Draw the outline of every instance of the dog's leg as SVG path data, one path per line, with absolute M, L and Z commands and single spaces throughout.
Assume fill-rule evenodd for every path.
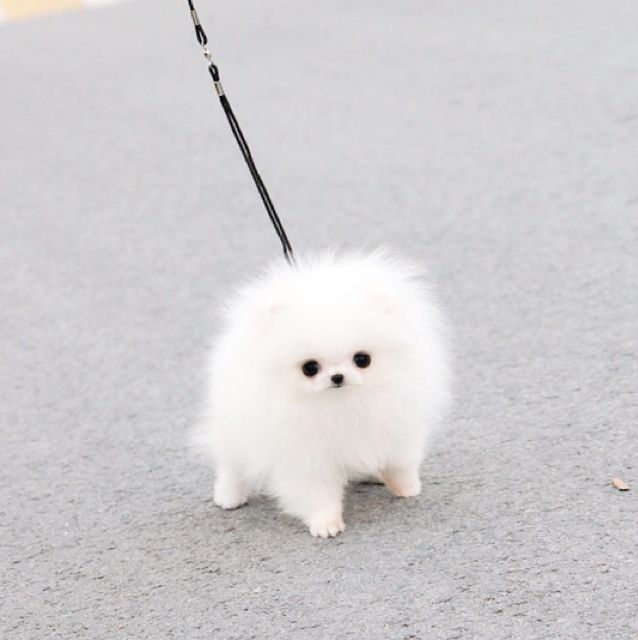
M 225 509 L 234 509 L 246 503 L 248 491 L 247 482 L 238 469 L 234 466 L 227 463 L 219 464 L 214 489 L 214 502 L 219 506 Z
M 381 477 L 385 484 L 392 493 L 399 497 L 413 497 L 419 495 L 421 491 L 421 483 L 419 475 L 419 465 L 414 463 L 402 465 L 392 465 L 385 468 L 381 473 Z
M 342 514 L 343 491 L 346 483 L 345 479 L 336 474 L 333 478 L 325 475 L 319 477 L 288 477 L 275 480 L 273 487 L 285 510 L 303 520 L 313 536 L 325 538 L 334 537 L 345 529 Z

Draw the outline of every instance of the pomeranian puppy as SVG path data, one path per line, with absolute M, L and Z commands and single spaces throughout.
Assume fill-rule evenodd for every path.
M 419 471 L 428 438 L 439 421 L 449 399 L 449 373 L 442 315 L 418 268 L 380 251 L 369 254 L 323 254 L 291 266 L 280 262 L 239 291 L 226 307 L 225 325 L 212 350 L 208 403 L 204 423 L 204 437 L 215 463 L 214 501 L 224 510 L 242 506 L 251 494 L 264 493 L 276 497 L 285 511 L 302 519 L 313 536 L 332 537 L 345 529 L 341 506 L 348 479 L 371 477 L 382 481 L 398 497 L 413 497 L 421 492 Z

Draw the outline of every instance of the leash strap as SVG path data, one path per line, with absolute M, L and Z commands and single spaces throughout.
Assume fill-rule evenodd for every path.
M 250 172 L 270 220 L 281 243 L 286 261 L 290 264 L 294 264 L 294 253 L 282 223 L 273 204 L 266 187 L 258 171 L 246 140 L 221 83 L 219 69 L 213 60 L 212 55 L 208 48 L 208 38 L 201 24 L 192 0 L 187 0 L 195 30 L 197 40 L 202 49 L 208 65 L 208 70 L 212 78 L 215 90 L 230 126 L 232 132 Z

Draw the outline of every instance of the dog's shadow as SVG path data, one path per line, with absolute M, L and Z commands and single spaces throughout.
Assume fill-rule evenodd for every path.
M 448 521 L 450 514 L 455 514 L 454 501 L 462 489 L 428 473 L 421 473 L 422 490 L 420 495 L 412 498 L 397 498 L 383 483 L 366 481 L 349 483 L 345 498 L 344 518 L 351 530 L 369 531 L 371 530 L 404 528 L 410 521 L 421 529 L 440 528 Z
M 344 543 L 359 536 L 377 535 L 381 532 L 416 529 L 424 531 L 449 527 L 449 518 L 456 512 L 455 503 L 461 491 L 460 484 L 436 477 L 430 473 L 422 473 L 422 494 L 413 498 L 397 498 L 383 484 L 374 482 L 350 482 L 347 488 L 344 505 L 344 518 L 348 528 L 335 539 Z M 216 506 L 211 497 L 202 497 L 199 508 L 189 515 L 190 526 L 183 530 L 186 535 L 202 541 L 215 540 L 215 548 L 242 545 L 252 548 L 270 547 L 276 540 L 289 544 L 294 540 L 315 542 L 301 521 L 282 512 L 274 499 L 263 496 L 250 497 L 247 504 L 235 510 L 223 510 Z

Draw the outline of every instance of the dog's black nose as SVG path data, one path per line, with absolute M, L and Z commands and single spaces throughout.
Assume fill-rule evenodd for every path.
M 335 386 L 340 386 L 342 385 L 344 380 L 344 376 L 341 374 L 335 374 L 331 376 L 331 380 Z

